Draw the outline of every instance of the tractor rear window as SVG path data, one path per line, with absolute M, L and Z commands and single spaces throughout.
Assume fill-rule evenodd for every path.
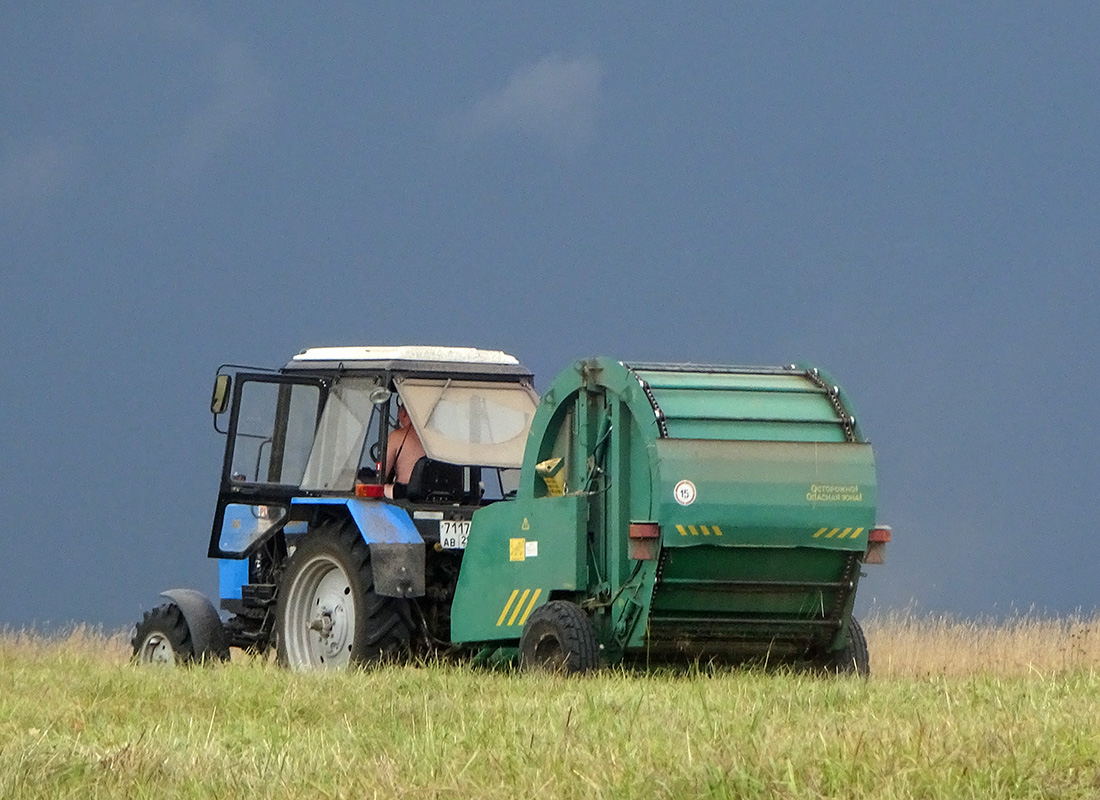
M 409 378 L 397 381 L 398 391 L 406 406 L 428 456 L 435 460 L 458 464 L 513 468 L 521 467 L 526 439 L 539 399 L 531 387 L 524 384 Z

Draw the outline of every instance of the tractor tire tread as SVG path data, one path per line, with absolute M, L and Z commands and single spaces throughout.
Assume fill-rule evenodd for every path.
M 165 603 L 145 612 L 141 621 L 135 628 L 131 641 L 134 659 L 140 659 L 142 644 L 151 633 L 159 632 L 165 636 L 172 648 L 178 663 L 189 664 L 195 660 L 195 652 L 190 630 L 181 609 L 174 603 Z

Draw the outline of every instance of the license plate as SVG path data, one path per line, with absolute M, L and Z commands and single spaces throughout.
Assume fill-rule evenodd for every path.
M 467 520 L 442 520 L 440 523 L 440 544 L 445 549 L 464 549 L 466 548 L 471 522 Z

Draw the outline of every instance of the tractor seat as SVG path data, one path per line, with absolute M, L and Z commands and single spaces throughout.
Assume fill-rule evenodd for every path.
M 423 455 L 415 464 L 407 488 L 407 497 L 411 502 L 418 503 L 425 502 L 456 503 L 462 500 L 464 493 L 464 467 L 430 459 Z

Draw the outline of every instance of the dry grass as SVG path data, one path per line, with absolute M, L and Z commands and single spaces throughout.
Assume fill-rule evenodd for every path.
M 917 616 L 906 612 L 869 617 L 864 624 L 872 661 L 872 673 L 878 678 L 920 678 L 930 676 L 960 677 L 990 675 L 1002 678 L 1042 675 L 1047 676 L 1100 668 L 1100 618 L 1044 618 L 1030 615 L 1013 617 L 1002 621 L 957 619 L 946 616 Z
M 902 678 L 994 676 L 1000 678 L 1063 674 L 1081 670 L 1100 669 L 1100 617 L 1089 618 L 1078 616 L 1055 618 L 1026 615 L 1000 620 L 983 619 L 973 620 L 903 612 L 874 615 L 862 621 L 870 649 L 873 675 L 877 678 Z M 0 629 L 0 665 L 11 659 L 47 660 L 88 659 L 119 665 L 127 663 L 130 653 L 129 632 L 105 632 L 99 628 L 81 625 L 61 633 L 44 634 L 33 630 L 16 631 Z M 250 659 L 234 650 L 234 663 L 250 663 Z
M 1100 617 L 1071 616 L 1067 617 L 1015 616 L 1000 621 L 979 620 L 904 612 L 869 616 L 862 622 L 871 654 L 871 671 L 876 678 L 906 678 L 991 676 L 1001 678 L 1060 675 L 1081 670 L 1100 669 Z M 91 659 L 106 665 L 124 665 L 130 660 L 130 633 L 124 632 L 104 633 L 101 628 L 79 624 L 65 632 L 48 634 L 0 628 L 0 667 L 8 660 L 58 661 Z M 250 659 L 234 649 L 234 664 L 249 664 Z
M 15 630 L 0 628 L 0 668 L 23 662 L 43 662 L 72 660 L 97 662 L 106 665 L 111 664 L 118 665 L 127 663 L 131 653 L 130 632 L 119 631 L 107 633 L 102 628 L 85 625 L 76 625 L 66 631 L 45 633 L 33 629 Z

